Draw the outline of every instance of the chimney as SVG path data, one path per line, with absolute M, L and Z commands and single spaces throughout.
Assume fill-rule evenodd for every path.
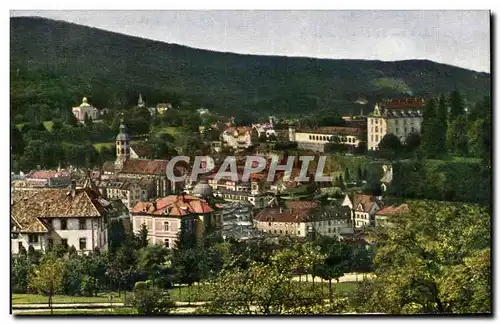
M 283 211 L 283 209 L 281 206 L 279 209 L 280 215 Z

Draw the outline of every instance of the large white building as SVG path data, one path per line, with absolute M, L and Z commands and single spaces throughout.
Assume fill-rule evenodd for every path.
M 322 127 L 311 129 L 297 129 L 291 126 L 289 128 L 289 141 L 293 142 L 297 142 L 298 148 L 301 149 L 323 152 L 325 144 L 333 141 L 336 136 L 338 139 L 340 144 L 345 144 L 353 148 L 358 147 L 362 140 L 362 134 L 363 132 L 361 128 L 353 127 Z
M 410 133 L 420 133 L 421 129 L 421 125 L 423 118 L 424 100 L 419 97 L 414 99 L 404 99 L 387 101 L 375 105 L 373 112 L 367 117 L 368 139 L 368 150 L 378 150 L 378 146 L 383 137 L 387 134 L 395 134 L 403 144 Z
M 72 111 L 75 116 L 77 120 L 83 122 L 85 119 L 85 114 L 93 120 L 95 120 L 99 119 L 100 115 L 99 110 L 93 106 L 89 104 L 87 98 L 83 96 L 82 102 L 79 107 L 74 107 L 73 106 Z

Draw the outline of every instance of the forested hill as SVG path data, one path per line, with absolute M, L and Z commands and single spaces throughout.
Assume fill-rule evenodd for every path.
M 193 107 L 202 105 L 223 114 L 240 116 L 273 114 L 280 115 L 319 111 L 323 109 L 336 110 L 342 113 L 359 112 L 361 106 L 354 103 L 359 97 L 367 99 L 370 103 L 383 97 L 400 97 L 404 95 L 428 96 L 443 92 L 449 92 L 456 88 L 470 101 L 476 101 L 490 92 L 490 75 L 425 60 L 413 60 L 390 62 L 359 60 L 339 60 L 270 56 L 243 55 L 209 51 L 128 36 L 60 21 L 33 17 L 17 17 L 10 20 L 11 32 L 10 56 L 11 68 L 11 109 L 18 114 L 43 116 L 47 118 L 55 111 L 60 112 L 80 103 L 82 96 L 87 96 L 90 102 L 99 108 L 108 107 L 127 107 L 136 103 L 140 91 L 146 102 L 151 105 L 168 100 L 190 102 Z

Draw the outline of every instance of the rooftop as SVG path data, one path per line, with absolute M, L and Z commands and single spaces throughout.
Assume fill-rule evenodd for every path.
M 88 188 L 74 190 L 68 189 L 44 189 L 22 190 L 13 190 L 12 195 L 12 199 L 11 218 L 18 232 L 47 232 L 45 225 L 41 222 L 39 218 L 65 218 L 72 217 L 76 218 L 87 217 L 101 217 L 106 211 L 105 207 L 110 203 L 100 197 L 100 194 Z
M 205 199 L 191 195 L 185 195 L 181 194 L 179 195 L 169 195 L 153 202 L 138 202 L 134 207 L 131 212 L 133 214 L 164 215 L 173 216 L 184 216 L 192 214 L 204 214 L 212 212 L 213 210 Z

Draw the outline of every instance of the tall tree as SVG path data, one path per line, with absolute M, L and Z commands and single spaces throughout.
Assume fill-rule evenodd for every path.
M 464 115 L 460 115 L 452 119 L 448 127 L 446 137 L 446 146 L 448 151 L 464 156 L 468 156 L 468 136 L 467 117 Z
M 445 143 L 444 142 L 442 136 L 443 129 L 445 129 L 445 125 L 440 124 L 438 118 L 437 108 L 436 101 L 433 97 L 426 102 L 421 130 L 422 135 L 421 137 L 422 143 L 421 147 L 429 157 L 436 157 L 440 156 L 443 152 Z
M 459 91 L 455 89 L 455 90 L 451 92 L 449 101 L 450 103 L 450 119 L 454 119 L 459 116 L 464 114 L 464 105 L 462 97 Z
M 41 263 L 36 267 L 32 276 L 29 282 L 30 287 L 47 296 L 48 296 L 48 305 L 51 311 L 51 315 L 53 313 L 52 304 L 52 298 L 56 292 L 60 291 L 62 287 L 63 277 L 65 266 L 64 260 L 56 258 L 55 255 L 47 254 Z

